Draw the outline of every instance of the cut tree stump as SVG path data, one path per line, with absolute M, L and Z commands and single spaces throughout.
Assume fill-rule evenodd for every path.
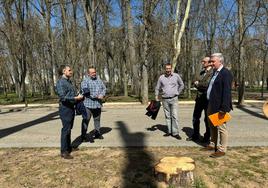
M 194 181 L 193 171 L 195 168 L 195 163 L 193 159 L 189 157 L 165 157 L 160 160 L 160 161 L 155 167 L 154 172 L 155 170 L 155 174 L 157 181 L 161 182 L 165 182 L 166 185 L 170 186 L 179 187 L 183 187 L 192 186 L 192 185 Z

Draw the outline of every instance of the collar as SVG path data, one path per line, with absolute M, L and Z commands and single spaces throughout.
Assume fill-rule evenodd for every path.
M 223 66 L 222 64 L 216 71 L 219 72 L 222 70 Z
M 172 73 L 169 75 L 163 74 L 166 76 L 164 77 L 169 77 L 173 76 L 173 73 Z
M 69 80 L 69 78 L 64 75 L 62 75 L 63 80 L 64 79 Z

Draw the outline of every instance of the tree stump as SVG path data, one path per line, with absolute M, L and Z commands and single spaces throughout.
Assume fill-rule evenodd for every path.
M 161 182 L 165 182 L 166 185 L 170 186 L 179 187 L 183 187 L 192 186 L 192 185 L 194 181 L 193 171 L 195 168 L 195 163 L 193 159 L 188 157 L 165 157 L 160 160 L 160 161 L 155 167 L 155 174 L 157 181 Z

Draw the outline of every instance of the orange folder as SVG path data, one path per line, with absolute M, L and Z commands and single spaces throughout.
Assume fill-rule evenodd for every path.
M 218 115 L 221 113 L 218 112 L 213 114 L 212 114 L 208 116 L 210 120 L 214 126 L 219 126 L 228 121 L 231 119 L 231 116 L 228 112 L 224 114 L 226 115 L 222 116 Z

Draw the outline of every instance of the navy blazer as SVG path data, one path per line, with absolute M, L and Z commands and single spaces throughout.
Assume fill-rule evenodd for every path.
M 223 67 L 219 73 L 218 74 L 212 86 L 211 93 L 210 91 L 209 103 L 210 113 L 212 114 L 221 111 L 225 112 L 229 112 L 233 109 L 232 106 L 232 98 L 231 93 L 232 81 L 233 77 L 229 70 L 224 67 Z

